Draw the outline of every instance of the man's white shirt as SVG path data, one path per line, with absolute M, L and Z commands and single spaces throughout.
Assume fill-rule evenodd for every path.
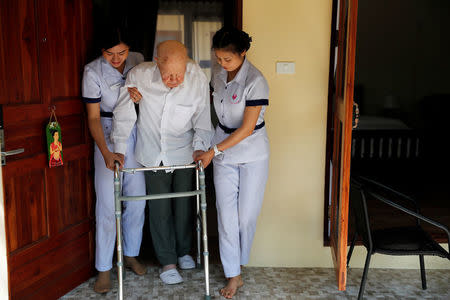
M 199 66 L 194 61 L 188 61 L 183 83 L 174 88 L 167 88 L 162 80 L 157 64 L 153 62 L 145 62 L 138 65 L 129 72 L 125 85 L 120 91 L 118 102 L 113 112 L 113 126 L 111 137 L 114 144 L 114 152 L 126 154 L 127 140 L 137 119 L 137 138 L 135 152 L 136 160 L 146 167 L 157 166 L 162 162 L 166 166 L 192 163 L 192 151 L 199 150 L 205 151 L 210 147 L 210 143 L 213 133 L 210 115 L 210 101 L 208 80 Z M 139 115 L 138 118 L 134 106 L 127 89 L 129 87 L 136 87 L 142 95 L 139 105 Z

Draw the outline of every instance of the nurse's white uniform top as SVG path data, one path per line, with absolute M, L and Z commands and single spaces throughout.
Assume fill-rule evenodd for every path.
M 107 147 L 110 151 L 114 151 L 110 136 L 112 125 L 112 112 L 117 103 L 120 89 L 124 84 L 128 71 L 144 59 L 141 53 L 130 52 L 126 60 L 123 75 L 101 56 L 85 66 L 82 85 L 82 95 L 84 103 L 100 103 L 101 122 Z M 98 271 L 106 271 L 112 269 L 112 259 L 114 250 L 115 238 L 114 194 L 113 179 L 113 172 L 106 168 L 104 159 L 97 145 L 95 145 L 94 158 L 95 170 L 96 210 L 96 260 L 95 265 Z M 145 217 L 145 201 L 124 202 L 125 209 L 123 216 L 124 255 L 133 257 L 138 255 L 142 238 L 142 229 Z M 145 195 L 145 180 L 142 171 L 135 174 L 123 174 L 122 185 L 123 194 L 130 196 Z M 134 159 L 134 152 L 136 137 L 135 128 L 127 141 L 126 146 L 130 154 L 125 159 L 125 167 L 130 168 L 142 167 Z
M 227 72 L 223 69 L 213 77 L 214 99 L 214 105 L 219 122 L 213 140 L 213 145 L 221 142 L 236 129 L 242 125 L 244 111 L 247 106 L 262 106 L 255 128 L 252 134 L 234 146 L 226 149 L 222 155 L 217 156 L 213 159 L 214 167 L 214 179 L 218 217 L 220 255 L 226 278 L 238 276 L 241 271 L 240 266 L 248 263 L 256 226 L 256 221 L 259 214 L 264 196 L 265 185 L 268 177 L 269 145 L 264 119 L 265 110 L 268 103 L 269 89 L 266 81 L 262 74 L 246 58 L 235 78 L 227 83 Z
M 223 155 L 214 158 L 215 161 L 220 160 L 224 163 L 242 163 L 266 159 L 269 157 L 269 144 L 264 119 L 264 113 L 268 104 L 269 92 L 269 88 L 266 80 L 260 71 L 257 69 L 245 58 L 241 68 L 234 79 L 227 83 L 227 71 L 221 68 L 221 71 L 214 75 L 212 83 L 214 91 L 213 92 L 215 110 L 220 123 L 217 127 L 213 139 L 212 144 L 218 144 L 230 135 L 231 130 L 241 127 L 244 115 L 244 111 L 247 106 L 262 106 L 256 125 L 256 129 L 253 134 L 243 140 L 236 145 L 225 150 Z
M 112 112 L 117 102 L 120 88 L 124 85 L 128 71 L 139 63 L 143 62 L 144 58 L 142 54 L 130 51 L 125 64 L 123 75 L 117 70 L 102 56 L 99 57 L 85 66 L 84 71 L 82 89 L 82 95 L 84 103 L 96 103 L 100 102 L 100 110 L 104 112 Z

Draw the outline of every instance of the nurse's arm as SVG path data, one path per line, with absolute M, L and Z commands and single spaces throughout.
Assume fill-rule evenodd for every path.
M 217 143 L 217 148 L 221 151 L 223 151 L 234 146 L 240 142 L 244 139 L 252 134 L 255 128 L 262 106 L 247 106 L 244 111 L 244 115 L 242 125 L 232 133 L 224 140 L 218 144 Z
M 109 150 L 106 143 L 105 139 L 104 134 L 100 120 L 100 103 L 86 103 L 87 112 L 88 118 L 88 125 L 90 132 L 102 155 L 105 161 L 106 168 L 113 170 L 115 161 L 119 161 L 120 164 L 123 165 L 123 160 L 117 155 Z
M 223 151 L 234 146 L 253 133 L 255 127 L 261 110 L 262 106 L 247 106 L 244 111 L 244 115 L 242 125 L 232 133 L 225 139 L 217 145 L 218 150 Z M 211 161 L 214 156 L 214 151 L 215 150 L 211 149 L 201 155 L 196 157 L 196 161 L 202 160 L 202 162 L 205 168 Z

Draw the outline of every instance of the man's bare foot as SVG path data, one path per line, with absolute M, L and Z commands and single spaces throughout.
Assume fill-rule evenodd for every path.
M 237 275 L 239 276 L 232 277 L 228 279 L 228 282 L 226 286 L 220 290 L 220 294 L 224 297 L 228 299 L 231 299 L 236 293 L 238 289 L 238 288 L 242 287 L 244 283 L 243 282 L 241 275 Z

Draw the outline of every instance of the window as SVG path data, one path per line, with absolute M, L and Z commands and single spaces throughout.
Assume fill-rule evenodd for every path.
M 155 40 L 155 47 L 154 54 L 156 54 L 156 45 L 161 42 L 167 40 L 176 40 L 186 45 L 189 57 L 196 61 L 204 71 L 209 80 L 212 69 L 218 66 L 211 50 L 212 38 L 215 32 L 222 27 L 223 21 L 223 1 L 206 1 L 202 0 L 192 1 L 175 1 L 161 0 L 159 4 L 159 8 L 157 20 L 157 26 Z

